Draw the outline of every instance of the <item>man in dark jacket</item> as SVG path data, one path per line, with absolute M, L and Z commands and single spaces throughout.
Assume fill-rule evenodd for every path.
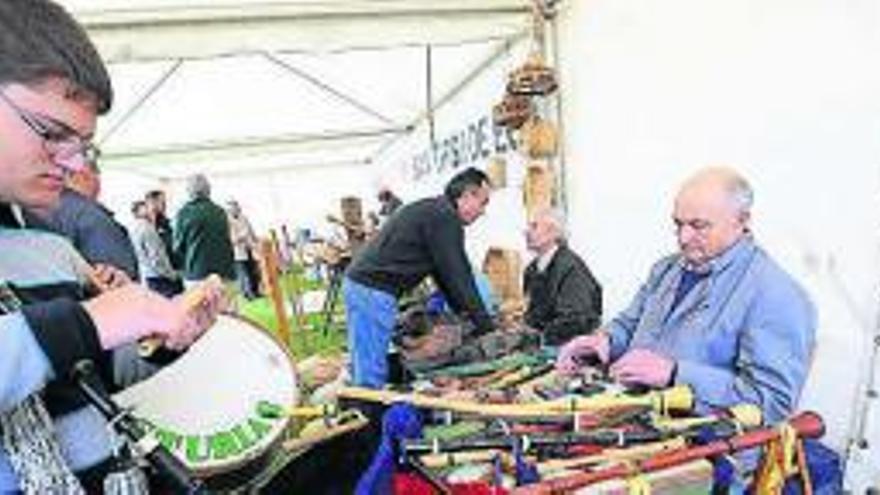
M 29 225 L 47 229 L 68 238 L 89 263 L 97 266 L 108 265 L 125 273 L 130 280 L 136 281 L 140 278 L 137 257 L 128 230 L 116 220 L 113 213 L 98 200 L 101 189 L 100 171 L 94 156 L 81 169 L 69 172 L 65 178 L 65 187 L 60 196 L 60 203 L 54 208 L 47 210 L 33 209 L 26 212 L 25 219 Z
M 203 174 L 195 174 L 188 179 L 187 189 L 190 199 L 177 213 L 173 231 L 175 256 L 182 262 L 182 275 L 187 286 L 204 279 L 215 273 L 228 282 L 235 280 L 234 261 L 233 251 L 229 233 L 229 225 L 225 210 L 210 199 L 210 184 Z
M 591 332 L 601 324 L 602 302 L 601 288 L 589 269 L 581 258 L 564 243 L 564 220 L 560 213 L 552 210 L 544 210 L 536 213 L 529 223 L 527 233 L 527 246 L 536 256 L 526 269 L 524 275 L 524 288 L 528 301 L 525 319 L 528 325 L 542 331 L 545 345 L 561 345 L 577 335 Z
M 402 206 L 387 222 L 378 234 L 359 253 L 346 272 L 343 288 L 346 307 L 353 382 L 357 385 L 376 388 L 384 386 L 388 377 L 386 356 L 397 313 L 397 299 L 430 275 L 438 285 L 455 311 L 472 322 L 478 334 L 491 331 L 494 325 L 479 297 L 469 261 L 464 248 L 464 228 L 482 215 L 489 200 L 490 190 L 487 175 L 476 169 L 470 168 L 455 176 L 446 187 L 443 196 L 424 199 Z

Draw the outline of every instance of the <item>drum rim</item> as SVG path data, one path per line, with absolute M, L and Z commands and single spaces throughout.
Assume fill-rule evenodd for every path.
M 291 418 L 286 415 L 279 420 L 282 424 L 272 440 L 266 443 L 265 448 L 249 451 L 234 459 L 224 464 L 218 465 L 212 462 L 210 466 L 201 467 L 189 466 L 198 477 L 210 477 L 230 473 L 266 456 L 284 440 L 285 433 L 289 430 L 291 423 Z M 299 382 L 296 370 L 296 362 L 288 344 L 286 344 L 269 329 L 264 327 L 253 319 L 243 315 L 233 313 L 228 311 L 219 313 L 218 318 L 225 317 L 248 324 L 252 328 L 262 333 L 278 345 L 285 355 L 290 366 L 291 377 L 297 393 L 297 402 L 300 394 Z
M 253 448 L 245 452 L 221 461 L 211 459 L 201 464 L 194 464 L 186 460 L 175 448 L 171 452 L 199 478 L 208 478 L 233 472 L 243 468 L 248 464 L 259 460 L 269 454 L 283 442 L 291 424 L 291 418 L 286 415 L 273 422 L 269 434 L 272 438 L 260 448 Z M 290 370 L 290 377 L 294 386 L 295 403 L 301 400 L 300 384 L 296 369 L 296 362 L 290 348 L 274 332 L 255 321 L 254 319 L 227 311 L 219 313 L 217 319 L 212 326 L 217 325 L 221 318 L 227 318 L 233 321 L 244 324 L 250 330 L 259 332 L 270 340 L 283 354 Z M 240 327 L 237 331 L 244 331 Z M 208 332 L 212 331 L 209 327 Z

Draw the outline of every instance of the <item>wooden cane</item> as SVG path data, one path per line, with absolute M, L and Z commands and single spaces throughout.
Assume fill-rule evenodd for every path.
M 574 397 L 545 402 L 518 404 L 488 404 L 451 400 L 414 393 L 400 393 L 356 387 L 344 387 L 339 392 L 337 397 L 377 403 L 389 404 L 397 402 L 409 403 L 417 407 L 445 410 L 479 416 L 494 417 L 526 418 L 544 416 L 569 416 L 584 412 L 623 407 L 650 406 L 653 410 L 663 413 L 674 410 L 683 411 L 691 410 L 693 405 L 693 393 L 688 386 L 678 386 L 669 389 L 654 391 L 639 395 L 630 395 L 617 393 L 599 394 L 589 397 Z
M 282 445 L 286 452 L 290 452 L 299 451 L 316 444 L 365 427 L 370 422 L 363 414 L 356 410 L 351 410 L 345 412 L 337 418 L 336 423 L 330 426 L 323 431 L 306 434 L 286 441 Z
M 566 459 L 553 459 L 538 463 L 535 468 L 543 475 L 555 472 L 615 461 L 631 460 L 649 457 L 658 453 L 686 447 L 686 442 L 684 438 L 674 438 L 672 439 L 623 448 L 604 449 L 601 453 Z
M 761 445 L 779 437 L 779 429 L 772 427 L 750 431 L 730 438 L 707 443 L 708 444 L 665 452 L 634 463 L 619 464 L 603 469 L 571 475 L 517 488 L 511 491 L 511 495 L 549 495 L 570 493 L 584 486 L 611 479 L 624 478 L 637 474 L 652 472 L 693 461 L 747 449 Z M 820 416 L 812 412 L 803 412 L 787 421 L 801 438 L 818 438 L 824 434 L 824 425 Z

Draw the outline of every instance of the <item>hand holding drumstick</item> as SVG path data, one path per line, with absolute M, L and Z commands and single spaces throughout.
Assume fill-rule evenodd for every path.
M 114 289 L 130 284 L 132 281 L 126 272 L 112 265 L 99 263 L 91 267 L 87 270 L 87 276 L 90 283 L 98 293 L 102 293 Z
M 125 343 L 148 339 L 156 349 L 161 345 L 173 350 L 182 350 L 190 345 L 213 324 L 218 313 L 225 307 L 226 301 L 224 286 L 219 277 L 212 276 L 192 289 L 173 299 L 168 299 L 141 286 L 129 283 L 116 288 L 111 288 L 83 304 L 95 325 L 102 348 L 111 349 Z

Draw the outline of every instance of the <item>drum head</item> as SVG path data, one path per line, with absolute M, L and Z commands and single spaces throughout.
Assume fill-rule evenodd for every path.
M 149 379 L 125 390 L 115 396 L 122 406 L 132 408 L 134 415 L 144 421 L 160 441 L 200 476 L 209 476 L 236 468 L 261 455 L 281 437 L 288 423 L 288 416 L 274 417 L 259 414 L 258 405 L 263 402 L 286 406 L 296 404 L 299 398 L 294 366 L 290 356 L 278 340 L 252 323 L 234 316 L 221 315 L 216 322 L 184 355 Z

